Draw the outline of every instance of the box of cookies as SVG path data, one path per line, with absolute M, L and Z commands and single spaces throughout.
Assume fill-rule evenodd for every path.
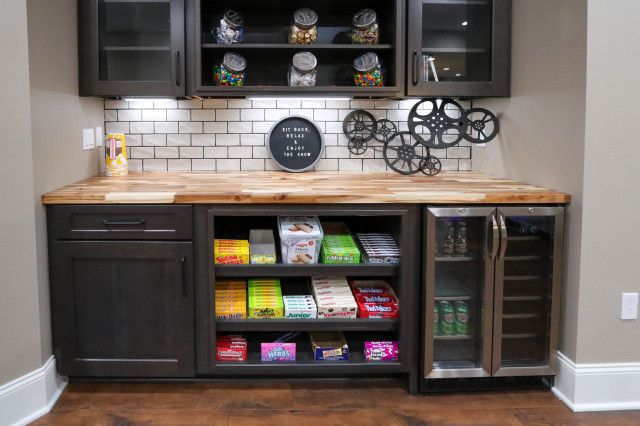
M 317 264 L 322 241 L 324 234 L 318 217 L 314 216 L 282 216 L 278 218 L 278 224 L 283 263 L 294 264 Z

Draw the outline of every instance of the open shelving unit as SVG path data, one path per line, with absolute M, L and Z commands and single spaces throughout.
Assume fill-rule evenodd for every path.
M 401 96 L 404 91 L 404 18 L 405 2 L 398 0 L 354 0 L 347 2 L 336 0 L 312 0 L 303 5 L 293 0 L 281 0 L 270 2 L 258 2 L 250 0 L 221 0 L 213 2 L 202 0 L 194 0 L 189 7 L 193 8 L 193 30 L 187 32 L 194 46 L 188 60 L 193 67 L 190 92 L 200 96 L 241 96 L 265 94 L 274 95 L 295 93 L 349 96 Z M 216 86 L 213 80 L 213 67 L 221 62 L 223 55 L 231 51 L 236 51 L 245 57 L 247 62 L 245 86 L 240 87 Z M 353 61 L 357 56 L 370 51 L 376 52 L 381 61 L 385 76 L 385 87 L 355 87 L 353 81 Z M 318 44 L 288 44 L 288 34 L 293 18 L 294 11 L 301 7 L 309 7 L 318 14 Z M 287 75 L 294 54 L 301 51 L 310 51 L 317 57 L 318 84 L 313 87 L 288 87 Z M 211 33 L 227 7 L 237 10 L 245 16 L 245 31 L 243 43 L 229 45 L 216 44 Z M 380 31 L 380 44 L 370 45 L 351 44 L 351 21 L 354 14 L 364 7 L 376 10 Z
M 388 232 L 396 238 L 403 253 L 415 252 L 415 239 L 409 237 L 417 231 L 417 217 L 412 206 L 389 207 L 365 206 L 357 208 L 315 205 L 311 206 L 228 206 L 211 207 L 206 211 L 207 222 L 199 225 L 207 234 L 207 265 L 206 276 L 208 293 L 201 298 L 209 302 L 201 308 L 208 324 L 198 332 L 198 369 L 200 373 L 215 376 L 253 375 L 268 376 L 292 376 L 304 374 L 331 377 L 390 374 L 408 376 L 411 390 L 417 389 L 417 333 L 419 329 L 418 317 L 417 277 L 412 256 L 402 256 L 400 265 L 373 265 L 369 264 L 335 265 L 330 264 L 296 265 L 278 263 L 273 265 L 217 265 L 208 259 L 213 259 L 213 239 L 218 238 L 246 238 L 250 229 L 273 229 L 278 252 L 280 245 L 277 230 L 277 217 L 287 215 L 304 215 L 319 216 L 321 223 L 344 221 L 352 232 Z M 382 279 L 390 283 L 399 298 L 400 319 L 375 319 L 365 318 L 343 319 L 216 319 L 214 301 L 217 280 L 229 278 L 272 277 L 281 279 L 284 294 L 310 294 L 309 278 L 315 276 L 337 276 Z M 344 333 L 349 345 L 349 361 L 314 361 L 307 332 L 340 331 Z M 270 363 L 260 361 L 260 342 L 268 342 L 288 332 L 301 332 L 295 339 L 297 346 L 296 362 Z M 215 343 L 217 334 L 242 334 L 248 341 L 249 351 L 247 362 L 215 362 Z M 363 346 L 365 340 L 397 340 L 399 344 L 399 360 L 391 362 L 365 361 Z

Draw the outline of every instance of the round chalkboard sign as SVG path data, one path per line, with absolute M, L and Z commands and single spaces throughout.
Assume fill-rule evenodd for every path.
M 271 157 L 278 166 L 286 171 L 295 172 L 302 172 L 311 169 L 321 158 L 324 148 L 324 138 L 322 133 L 316 124 L 312 121 L 306 118 L 298 116 L 289 116 L 276 123 L 271 129 L 267 144 Z

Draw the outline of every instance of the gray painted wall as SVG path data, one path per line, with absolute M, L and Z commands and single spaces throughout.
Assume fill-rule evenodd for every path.
M 638 222 L 640 211 L 640 143 L 636 134 L 640 113 L 640 108 L 635 101 L 640 95 L 638 46 L 640 42 L 640 3 L 636 0 L 618 0 L 613 7 L 611 2 L 603 0 L 589 0 L 586 108 L 586 127 L 582 233 L 577 358 L 578 363 L 640 362 L 640 321 L 622 321 L 619 316 L 621 292 L 640 292 L 640 226 Z
M 0 58 L 4 58 L 0 71 L 1 91 L 5 105 L 0 116 L 0 127 L 2 131 L 0 138 L 0 152 L 2 159 L 0 176 L 0 251 L 0 384 L 16 378 L 41 366 L 41 348 L 37 278 L 35 222 L 33 204 L 34 199 L 31 136 L 26 2 L 22 1 L 3 1 L 0 20 Z
M 486 107 L 499 114 L 501 129 L 500 137 L 485 148 L 474 147 L 472 157 L 473 170 L 561 190 L 570 193 L 573 199 L 567 213 L 562 325 L 560 350 L 572 359 L 576 359 L 578 308 L 578 297 L 582 289 L 580 281 L 580 261 L 585 113 L 587 10 L 587 0 L 562 1 L 548 0 L 514 0 L 513 5 L 512 98 L 477 102 L 479 106 Z
M 42 344 L 41 356 L 43 363 L 51 354 L 51 333 L 49 303 L 48 262 L 45 208 L 40 204 L 40 195 L 56 188 L 98 173 L 100 161 L 99 149 L 81 151 L 82 128 L 103 127 L 103 101 L 95 98 L 79 98 L 78 93 L 77 13 L 75 0 L 59 0 L 55 1 L 27 0 L 31 97 L 31 124 L 33 140 L 33 167 L 39 297 Z

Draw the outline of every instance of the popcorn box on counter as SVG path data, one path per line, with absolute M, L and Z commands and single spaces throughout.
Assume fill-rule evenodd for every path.
M 288 362 L 296 360 L 296 343 L 261 343 L 261 360 L 264 362 Z
M 397 361 L 399 358 L 399 347 L 397 341 L 364 341 L 365 359 L 368 361 Z
M 282 259 L 283 263 L 292 264 L 317 264 L 322 241 L 324 234 L 318 217 L 314 216 L 282 216 L 278 218 L 278 227 L 281 243 Z
M 314 359 L 318 361 L 340 361 L 349 359 L 349 349 L 345 338 L 343 332 L 311 332 L 311 343 L 314 354 Z

